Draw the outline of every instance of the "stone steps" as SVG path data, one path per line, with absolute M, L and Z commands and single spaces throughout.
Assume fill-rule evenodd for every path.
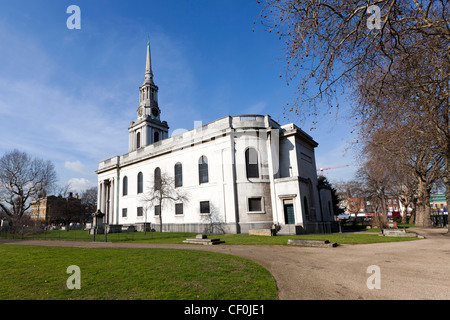
M 220 239 L 216 238 L 207 238 L 207 236 L 203 234 L 199 234 L 195 237 L 197 238 L 188 238 L 182 242 L 185 243 L 195 244 L 210 245 L 214 245 L 222 243 L 225 243 L 225 241 L 221 241 Z
M 335 247 L 339 245 L 336 243 L 330 243 L 329 240 L 321 240 L 303 239 L 289 239 L 288 241 L 288 245 L 308 246 L 309 247 Z

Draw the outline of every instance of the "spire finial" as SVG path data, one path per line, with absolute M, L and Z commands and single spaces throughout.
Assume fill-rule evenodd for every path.
M 147 48 L 146 67 L 145 76 L 145 80 L 148 80 L 153 81 L 153 76 L 151 62 L 151 57 L 150 44 L 149 35 L 148 37 Z

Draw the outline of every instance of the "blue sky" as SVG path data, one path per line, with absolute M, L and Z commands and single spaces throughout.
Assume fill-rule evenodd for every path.
M 347 119 L 330 117 L 320 120 L 316 129 L 311 131 L 311 120 L 301 122 L 293 116 L 287 119 L 283 118 L 283 106 L 294 98 L 294 86 L 288 87 L 279 75 L 284 73 L 283 44 L 275 35 L 264 31 L 259 22 L 260 5 L 253 0 L 200 0 L 190 1 L 168 0 L 148 1 L 128 0 L 64 1 L 60 0 L 24 1 L 2 2 L 0 13 L 0 120 L 0 154 L 15 148 L 41 158 L 52 161 L 56 166 L 60 186 L 70 182 L 75 192 L 97 184 L 95 172 L 100 161 L 128 151 L 128 124 L 135 119 L 139 101 L 138 90 L 144 78 L 147 38 L 150 37 L 154 79 L 159 88 L 159 105 L 162 111 L 161 118 L 169 123 L 171 133 L 177 129 L 193 129 L 195 120 L 208 123 L 224 116 L 249 113 L 268 114 L 281 124 L 294 122 L 314 138 L 319 144 L 316 153 L 317 168 L 350 164 L 350 167 L 325 171 L 331 181 L 351 179 L 356 168 L 354 154 L 349 148 L 351 125 Z M 81 8 L 81 30 L 69 30 L 65 24 L 70 15 L 65 12 L 72 3 Z

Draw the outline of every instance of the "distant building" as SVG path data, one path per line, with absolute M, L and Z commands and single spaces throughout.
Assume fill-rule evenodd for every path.
M 334 218 L 330 189 L 318 189 L 314 148 L 318 145 L 309 135 L 293 124 L 280 125 L 268 115 L 249 115 L 227 116 L 183 133 L 169 137 L 167 122 L 160 120 L 161 110 L 158 104 L 158 89 L 153 80 L 150 50 L 148 45 L 147 53 L 145 79 L 140 88 L 137 118 L 128 128 L 129 140 L 128 153 L 101 161 L 98 168 L 98 208 L 106 215 L 104 219 L 108 225 L 127 226 L 141 226 L 145 223 L 150 223 L 159 231 L 159 213 L 163 219 L 163 231 L 203 232 L 210 222 L 220 223 L 222 231 L 229 233 L 246 233 L 255 229 L 271 229 L 275 224 L 281 227 L 280 233 L 291 234 L 310 232 L 330 232 Z M 154 187 L 163 172 L 174 178 L 175 188 L 181 188 L 190 196 L 187 203 L 170 203 L 163 206 L 146 207 L 142 201 L 147 190 Z
M 362 217 L 370 217 L 375 215 L 375 210 L 374 206 L 372 202 L 366 198 L 362 197 L 354 197 L 347 200 L 345 205 L 345 213 L 349 214 L 353 216 Z M 407 212 L 402 209 L 402 205 L 398 198 L 393 196 L 385 196 L 385 208 L 382 207 L 378 208 L 378 212 L 384 212 L 385 209 L 388 217 L 401 217 L 403 211 Z
M 50 208 L 51 204 L 55 201 L 57 197 L 53 196 L 44 196 L 39 198 L 32 201 L 31 209 L 30 218 L 34 220 L 38 220 L 47 222 L 49 217 Z
M 63 214 L 59 212 L 63 210 L 61 204 L 62 200 L 66 201 L 70 201 L 73 205 L 73 207 L 79 207 L 81 211 L 81 199 L 78 198 L 78 194 L 73 195 L 73 193 L 69 193 L 68 197 L 64 198 L 61 196 L 53 196 L 55 195 L 46 196 L 45 194 L 38 198 L 32 201 L 31 208 L 30 217 L 32 220 L 41 221 L 47 223 L 51 222 L 51 220 L 58 220 L 56 219 Z

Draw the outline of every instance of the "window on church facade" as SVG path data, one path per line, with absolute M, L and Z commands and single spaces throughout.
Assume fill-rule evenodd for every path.
M 175 205 L 175 214 L 178 215 L 183 215 L 183 205 L 182 203 L 178 203 L 176 204 Z
M 183 185 L 182 176 L 182 164 L 180 163 L 176 163 L 174 168 L 175 174 L 174 173 L 175 179 L 175 188 L 180 187 Z
M 200 156 L 198 167 L 199 165 L 199 182 L 200 184 L 204 183 L 208 183 L 209 179 L 208 172 L 208 161 L 206 157 L 207 156 L 202 156 L 201 158 Z
M 158 142 L 160 140 L 159 133 L 160 132 L 154 132 L 154 143 Z
M 154 172 L 154 190 L 161 190 L 161 171 L 159 167 L 157 167 Z
M 127 208 L 123 208 L 122 211 L 122 217 L 126 218 L 127 216 Z
M 246 169 L 247 177 L 248 178 L 259 178 L 258 154 L 254 148 L 248 148 L 245 152 Z
M 260 197 L 256 197 L 258 198 L 248 198 L 248 208 L 249 212 L 261 212 L 262 210 L 262 198 Z
M 142 172 L 139 172 L 137 182 L 137 191 L 138 195 L 139 193 L 143 193 L 143 176 Z
M 128 179 L 126 175 L 123 179 L 122 183 L 123 183 L 122 189 L 123 193 L 123 197 L 124 196 L 128 195 Z
M 161 207 L 160 205 L 156 205 L 154 208 L 154 209 L 155 216 L 160 216 L 161 212 Z
M 201 201 L 200 204 L 200 214 L 209 214 L 210 212 L 210 205 L 209 201 Z
M 140 148 L 141 146 L 141 135 L 139 131 L 136 135 L 136 148 Z
M 137 215 L 138 217 L 142 217 L 143 215 L 143 207 L 138 207 L 137 210 Z

